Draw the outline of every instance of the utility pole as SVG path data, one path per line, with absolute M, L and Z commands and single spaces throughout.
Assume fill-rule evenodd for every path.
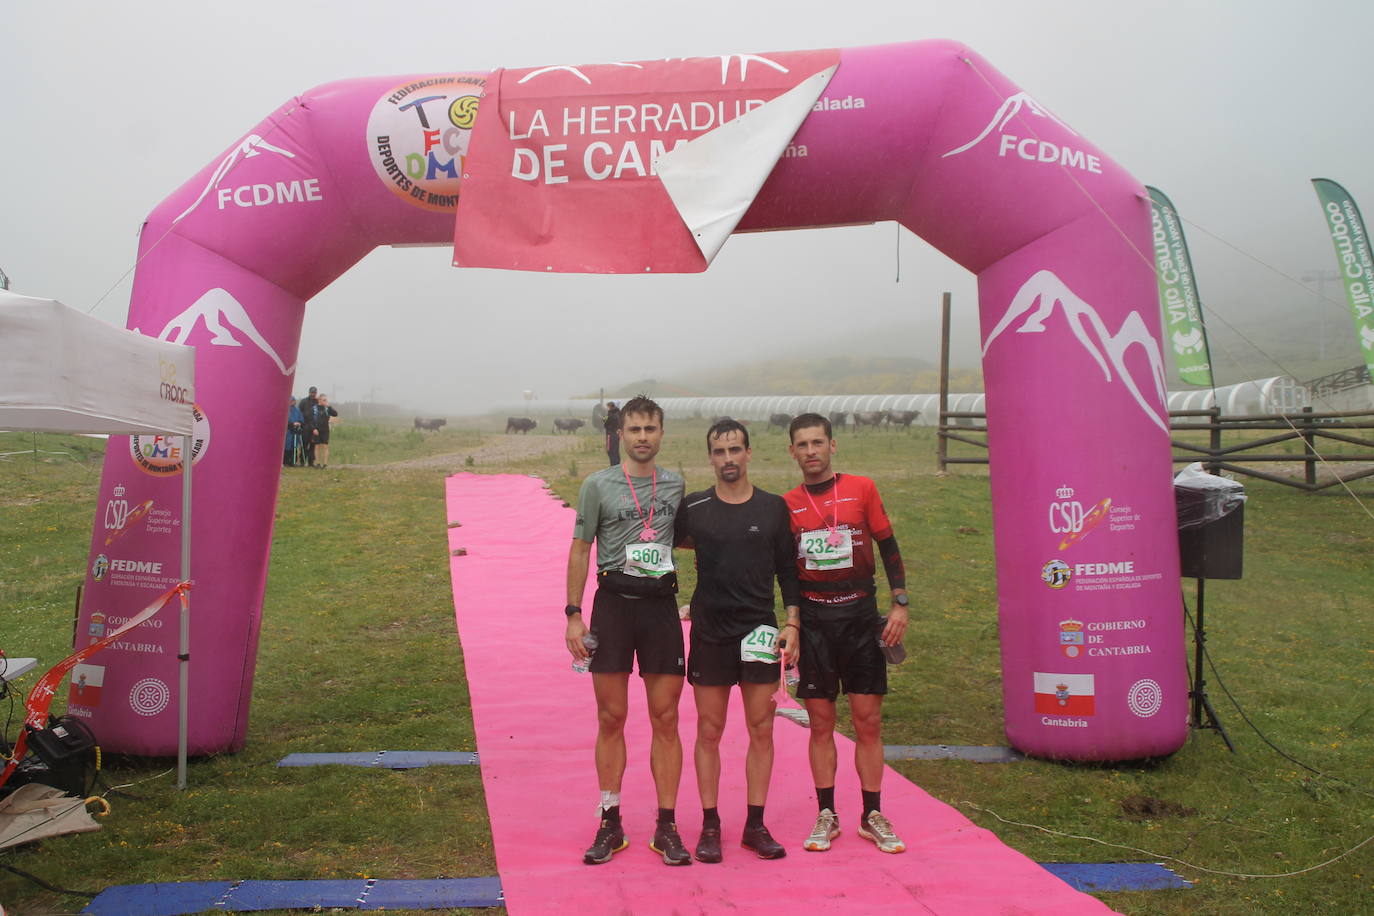
M 1341 280 L 1341 275 L 1339 271 L 1327 269 L 1328 270 L 1309 271 L 1303 274 L 1300 279 L 1305 283 L 1317 282 L 1318 296 L 1325 301 L 1325 288 L 1327 282 Z M 1324 306 L 1318 308 L 1319 318 L 1319 359 L 1325 360 L 1326 356 L 1326 314 Z
M 0 269 L 0 290 L 8 290 L 10 287 L 10 282 L 8 277 L 2 269 Z

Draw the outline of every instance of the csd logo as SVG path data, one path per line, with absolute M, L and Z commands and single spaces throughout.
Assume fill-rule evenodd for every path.
M 1045 564 L 1042 569 L 1041 578 L 1050 588 L 1058 590 L 1066 586 L 1071 579 L 1071 568 L 1061 560 L 1053 559 Z

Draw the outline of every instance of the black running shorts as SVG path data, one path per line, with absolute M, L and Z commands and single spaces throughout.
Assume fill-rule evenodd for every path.
M 731 686 L 739 683 L 768 684 L 781 682 L 781 661 L 770 663 L 754 661 L 742 661 L 740 641 L 720 643 L 699 639 L 693 634 L 690 643 L 690 655 L 688 665 L 688 682 L 694 685 L 707 686 Z
M 634 670 L 634 660 L 637 655 L 639 675 L 656 674 L 685 675 L 684 642 L 675 596 L 627 597 L 604 588 L 598 588 L 594 596 L 590 627 L 598 642 L 589 670 L 593 673 L 628 673 Z
M 837 606 L 815 604 L 803 598 L 800 605 L 801 633 L 799 668 L 800 681 L 795 695 L 800 699 L 811 698 L 835 700 L 841 691 L 847 694 L 885 695 L 887 691 L 886 662 L 877 640 L 880 617 L 874 597 L 867 596 L 845 605 Z

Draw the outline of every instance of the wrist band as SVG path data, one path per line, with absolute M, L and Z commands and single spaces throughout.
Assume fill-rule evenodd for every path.
M 790 622 L 788 622 L 783 625 L 783 628 L 791 627 L 795 628 L 799 630 L 798 624 Z
M 582 608 L 579 606 L 571 604 L 567 604 L 565 607 L 565 615 L 570 618 L 575 615 L 581 614 Z

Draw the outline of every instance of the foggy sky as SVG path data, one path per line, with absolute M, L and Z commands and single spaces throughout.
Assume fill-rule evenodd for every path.
M 248 0 L 217 4 L 136 1 L 124 4 L 14 4 L 0 38 L 0 77 L 4 138 L 0 146 L 0 264 L 18 293 L 57 298 L 122 327 L 126 318 L 139 223 L 161 200 L 286 99 L 324 82 L 351 77 L 848 46 L 933 38 L 962 40 L 1143 181 L 1168 192 L 1186 222 L 1220 381 L 1287 372 L 1242 342 L 1315 315 L 1335 331 L 1327 355 L 1349 367 L 1361 362 L 1340 286 L 1328 282 L 1325 301 L 1292 280 L 1336 265 L 1309 178 L 1331 177 L 1374 208 L 1368 63 L 1357 52 L 1374 27 L 1372 7 L 1352 2 L 1144 2 L 1131 5 L 1079 2 L 717 2 L 669 5 L 584 0 L 576 3 L 295 2 Z M 735 236 L 704 275 L 640 277 L 555 276 L 454 269 L 449 248 L 377 250 L 310 302 L 293 389 L 317 385 L 340 401 L 368 398 L 449 414 L 480 411 L 530 390 L 547 399 L 754 358 L 858 351 L 936 359 L 939 294 L 955 293 L 955 352 L 963 366 L 977 361 L 976 293 L 973 277 L 902 228 L 883 225 Z M 671 344 L 636 349 L 615 343 L 620 327 L 658 321 Z M 527 342 L 518 355 L 502 345 L 519 337 Z

